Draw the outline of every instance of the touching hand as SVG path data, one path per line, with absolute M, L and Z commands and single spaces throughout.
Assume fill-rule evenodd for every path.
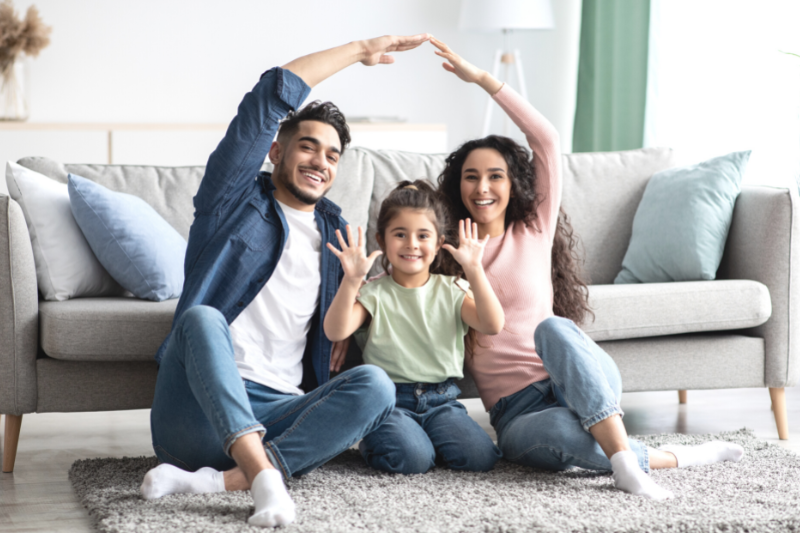
M 363 53 L 364 57 L 360 62 L 367 66 L 372 66 L 378 64 L 390 64 L 394 62 L 394 57 L 386 54 L 391 52 L 411 50 L 418 47 L 431 37 L 427 34 L 421 34 L 413 36 L 386 36 L 370 39 L 362 42 L 364 49 Z
M 489 239 L 488 233 L 482 241 L 478 237 L 478 228 L 476 223 L 472 223 L 469 219 L 459 221 L 459 246 L 456 248 L 448 244 L 444 244 L 443 248 L 450 252 L 456 261 L 466 270 L 473 268 L 482 267 L 482 259 L 485 247 Z
M 350 342 L 351 336 L 341 341 L 334 342 L 332 346 L 330 366 L 330 372 L 339 372 L 345 361 Z
M 482 77 L 487 74 L 485 71 L 476 67 L 462 58 L 450 49 L 446 44 L 431 36 L 430 42 L 439 49 L 434 52 L 448 61 L 442 64 L 443 68 L 449 72 L 453 73 L 464 81 L 471 83 L 479 83 Z
M 346 229 L 348 238 L 348 243 L 345 242 L 340 230 L 336 229 L 336 235 L 339 241 L 341 247 L 341 251 L 335 248 L 331 243 L 327 243 L 328 247 L 340 261 L 346 278 L 353 280 L 363 280 L 364 276 L 368 273 L 377 257 L 381 255 L 383 251 L 377 250 L 368 256 L 366 256 L 362 227 L 358 226 L 358 239 L 356 243 L 350 225 L 346 225 Z

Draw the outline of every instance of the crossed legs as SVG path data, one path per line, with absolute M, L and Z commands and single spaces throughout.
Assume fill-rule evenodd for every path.
M 743 452 L 742 448 L 729 443 L 655 450 L 628 436 L 622 423 L 619 402 L 621 395 L 621 380 L 618 369 L 611 358 L 569 320 L 553 317 L 541 322 L 535 333 L 535 345 L 550 377 L 502 400 L 492 421 L 498 431 L 500 448 L 508 460 L 540 468 L 561 470 L 575 466 L 598 470 L 612 470 L 617 488 L 653 499 L 672 498 L 672 493 L 659 487 L 646 475 L 651 468 L 668 468 L 715 462 L 719 460 L 739 460 Z
M 366 367 L 346 372 L 304 396 L 291 396 L 241 379 L 236 366 L 226 321 L 218 310 L 199 305 L 184 313 L 175 328 L 159 370 L 151 418 L 154 449 L 163 464 L 149 473 L 142 488 L 144 497 L 156 497 L 177 492 L 200 492 L 250 489 L 256 509 L 249 521 L 252 525 L 272 526 L 290 523 L 294 518 L 294 506 L 283 484 L 284 479 L 313 469 L 339 453 L 379 425 L 394 405 L 393 388 L 384 373 L 375 367 Z M 325 434 L 326 446 L 319 446 L 319 434 Z

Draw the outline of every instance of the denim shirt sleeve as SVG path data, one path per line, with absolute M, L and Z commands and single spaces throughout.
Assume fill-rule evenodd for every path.
M 300 106 L 310 92 L 310 87 L 300 78 L 290 71 L 276 67 L 266 71 L 252 90 L 245 95 L 238 108 L 237 114 L 230 124 L 223 139 L 209 157 L 204 177 L 194 200 L 196 215 L 213 215 L 219 220 L 248 189 L 254 186 L 255 179 L 267 155 L 280 121 L 292 110 Z

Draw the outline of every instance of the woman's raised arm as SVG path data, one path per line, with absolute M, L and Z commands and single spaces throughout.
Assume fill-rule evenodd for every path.
M 551 239 L 554 238 L 561 199 L 561 156 L 559 135 L 555 128 L 544 116 L 512 89 L 495 78 L 487 72 L 472 65 L 450 49 L 445 43 L 431 37 L 430 42 L 439 49 L 434 52 L 448 61 L 442 64 L 443 68 L 469 83 L 476 83 L 489 93 L 524 134 L 533 153 L 537 180 L 537 192 L 543 199 L 538 210 L 539 219 L 549 232 Z

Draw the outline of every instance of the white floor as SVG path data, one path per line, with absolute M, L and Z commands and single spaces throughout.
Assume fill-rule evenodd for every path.
M 0 532 L 93 531 L 92 522 L 85 510 L 78 502 L 66 475 L 73 461 L 84 458 L 152 455 L 149 428 L 149 410 L 136 411 L 69 414 L 27 414 L 23 419 L 15 471 L 10 474 L 0 474 Z M 800 454 L 800 388 L 787 389 L 790 435 L 789 441 L 779 441 L 770 407 L 769 395 L 766 389 L 744 389 L 713 391 L 690 391 L 687 405 L 678 405 L 677 391 L 623 394 L 622 406 L 626 413 L 624 420 L 630 434 L 644 434 L 676 432 L 694 434 L 736 430 L 745 427 L 753 429 L 759 437 Z M 479 400 L 465 400 L 470 413 L 490 434 L 494 435 Z

